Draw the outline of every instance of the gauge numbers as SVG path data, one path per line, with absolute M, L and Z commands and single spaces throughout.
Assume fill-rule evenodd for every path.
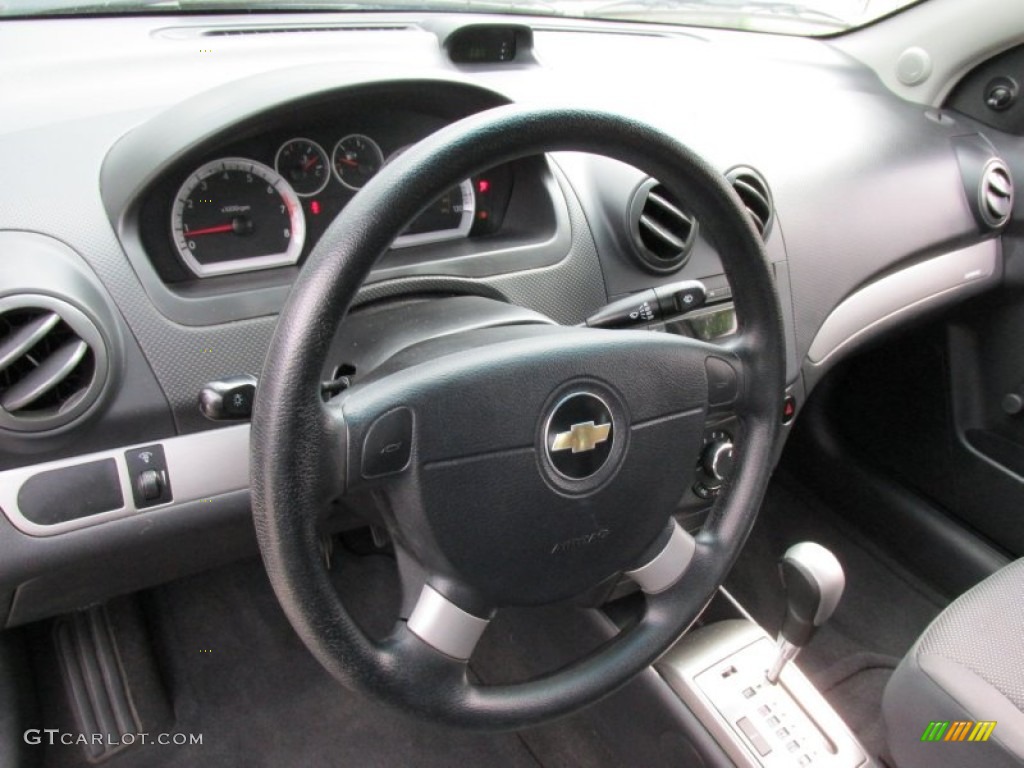
M 392 248 L 401 248 L 463 238 L 469 234 L 474 221 L 476 199 L 471 180 L 465 180 L 458 185 L 449 189 L 430 205 L 392 244 Z
M 298 261 L 305 240 L 305 222 L 300 202 L 294 190 L 283 177 L 266 165 L 242 158 L 227 158 L 208 162 L 189 175 L 175 197 L 171 214 L 171 234 L 175 248 L 187 266 L 200 278 L 293 264 Z
M 384 159 L 380 146 L 370 137 L 360 134 L 350 134 L 337 141 L 332 153 L 332 164 L 335 175 L 342 184 L 352 190 L 359 190 L 383 167 Z
M 304 138 L 293 138 L 281 145 L 277 152 L 274 165 L 277 173 L 284 177 L 299 196 L 307 197 L 320 193 L 330 180 L 330 161 L 325 150 L 317 142 Z

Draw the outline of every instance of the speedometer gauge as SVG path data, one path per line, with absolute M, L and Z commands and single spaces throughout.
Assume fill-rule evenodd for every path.
M 433 243 L 462 238 L 468 235 L 474 222 L 475 208 L 475 197 L 472 181 L 465 180 L 458 185 L 449 189 L 436 200 L 393 242 L 392 247 L 397 248 Z
M 226 158 L 206 163 L 188 177 L 175 197 L 171 217 L 171 233 L 176 250 L 191 270 L 200 277 L 248 271 L 297 263 L 305 239 L 305 222 L 298 196 L 286 180 L 268 166 L 242 158 Z

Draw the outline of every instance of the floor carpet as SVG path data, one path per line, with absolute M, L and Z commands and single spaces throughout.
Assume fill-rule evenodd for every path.
M 102 763 L 107 768 L 263 767 L 434 768 L 672 768 L 702 765 L 679 720 L 679 704 L 651 672 L 586 710 L 549 724 L 513 733 L 491 734 L 466 733 L 399 715 L 380 704 L 343 688 L 326 674 L 296 636 L 279 607 L 258 559 L 161 586 L 130 602 L 142 618 L 133 625 L 115 601 L 108 605 L 133 693 L 146 732 L 202 734 L 201 746 L 133 745 Z M 568 663 L 606 641 L 613 625 L 594 611 L 559 607 L 501 611 L 474 654 L 472 672 L 486 683 L 527 680 Z M 388 630 L 397 613 L 398 579 L 391 556 L 338 553 L 333 576 L 346 607 L 371 635 Z M 32 726 L 77 733 L 54 654 L 51 624 L 33 626 L 34 672 L 43 706 Z M 39 768 L 73 768 L 87 765 L 82 746 L 44 745 L 33 755 Z M 147 653 L 160 674 L 140 674 Z
M 371 700 L 342 688 L 321 668 L 293 632 L 276 601 L 259 561 L 247 562 L 174 583 L 146 594 L 146 609 L 166 691 L 171 692 L 172 721 L 152 724 L 154 732 L 202 733 L 202 745 L 132 746 L 103 763 L 111 768 L 175 768 L 188 766 L 249 767 L 323 766 L 396 767 L 507 766 L 511 768 L 537 768 L 538 764 L 520 738 L 513 734 L 483 735 L 456 731 L 398 715 Z M 350 609 L 372 624 L 380 614 L 365 609 L 394 601 L 398 590 L 391 560 L 383 556 L 348 558 L 338 581 Z M 47 726 L 75 731 L 51 667 L 36 671 L 56 695 L 44 696 L 49 708 L 42 716 Z M 56 745 L 46 749 L 43 766 L 84 765 L 82 747 Z M 136 687 L 133 694 L 140 702 L 165 693 Z

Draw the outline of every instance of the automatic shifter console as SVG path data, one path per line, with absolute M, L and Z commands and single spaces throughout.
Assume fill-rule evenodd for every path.
M 845 581 L 842 569 L 833 554 L 816 543 L 801 543 L 790 548 L 779 563 L 788 607 L 777 643 L 758 625 L 749 619 L 714 622 L 684 636 L 655 668 L 715 738 L 735 764 L 749 768 L 861 768 L 875 764 L 833 708 L 797 666 L 789 663 L 833 613 L 842 595 Z
M 767 679 L 773 685 L 777 683 L 782 670 L 809 642 L 817 630 L 830 619 L 842 596 L 845 585 L 845 577 L 842 567 L 832 552 L 818 544 L 811 542 L 802 542 L 790 547 L 783 556 L 779 565 L 780 574 L 786 593 L 786 611 L 778 640 L 778 656 L 767 673 Z

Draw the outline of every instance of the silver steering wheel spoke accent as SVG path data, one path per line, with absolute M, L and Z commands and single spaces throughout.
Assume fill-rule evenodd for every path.
M 479 618 L 461 609 L 430 586 L 424 585 L 419 598 L 407 622 L 408 629 L 427 644 L 443 654 L 461 661 L 468 661 L 479 639 L 489 623 L 488 619 Z
M 696 550 L 696 543 L 693 537 L 682 528 L 677 522 L 673 520 L 673 529 L 668 541 L 661 551 L 645 565 L 624 574 L 639 585 L 642 591 L 647 594 L 657 594 L 668 589 L 680 580 L 690 564 Z

